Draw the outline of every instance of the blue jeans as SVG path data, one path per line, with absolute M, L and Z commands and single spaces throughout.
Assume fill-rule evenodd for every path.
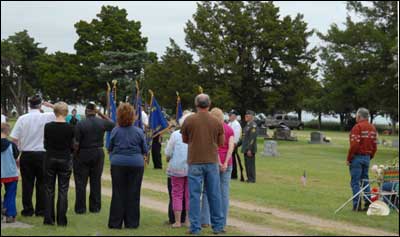
M 3 207 L 6 211 L 5 210 L 5 215 L 8 217 L 16 217 L 17 213 L 16 207 L 16 203 L 17 185 L 17 181 L 13 181 L 15 182 L 6 183 L 4 184 L 5 188 L 5 193 Z
M 368 181 L 369 177 L 368 174 L 370 162 L 370 156 L 368 155 L 357 155 L 353 157 L 350 166 L 351 182 L 351 186 L 353 194 L 354 195 L 360 191 L 360 187 L 363 183 L 363 187 L 369 184 Z M 355 208 L 359 206 L 360 199 L 360 195 L 359 195 L 353 199 L 353 208 Z M 364 190 L 364 191 L 367 195 L 370 200 L 370 187 L 369 187 Z M 365 197 L 365 202 L 367 203 L 368 201 Z
M 227 221 L 229 205 L 229 199 L 230 183 L 232 170 L 232 166 L 228 166 L 227 170 L 224 172 L 220 172 L 220 189 L 222 204 L 222 210 L 224 221 L 224 226 L 228 225 L 227 224 Z M 206 193 L 206 189 L 204 189 L 203 192 L 202 204 L 201 215 L 201 223 L 204 224 L 210 224 L 210 210 L 208 201 Z
M 189 165 L 188 179 L 189 183 L 189 191 L 190 207 L 189 211 L 190 227 L 190 231 L 194 234 L 198 234 L 201 232 L 200 213 L 200 197 L 202 192 L 203 182 L 207 190 L 207 196 L 210 203 L 211 221 L 211 226 L 214 232 L 218 232 L 222 231 L 224 227 L 222 211 L 221 204 L 220 185 L 219 166 L 218 164 L 211 163 L 209 164 L 197 164 Z

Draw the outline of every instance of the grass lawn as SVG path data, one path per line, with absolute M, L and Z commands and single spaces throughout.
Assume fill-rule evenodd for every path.
M 161 235 L 172 236 L 185 236 L 186 228 L 174 229 L 169 226 L 163 224 L 167 219 L 167 215 L 163 213 L 154 211 L 146 208 L 141 207 L 141 217 L 139 229 L 130 229 L 112 230 L 107 228 L 111 198 L 103 196 L 102 199 L 102 209 L 100 213 L 96 214 L 76 215 L 73 210 L 73 208 L 75 201 L 75 194 L 74 189 L 70 188 L 69 195 L 69 209 L 67 214 L 68 222 L 68 227 L 47 226 L 43 225 L 43 217 L 23 217 L 18 212 L 17 220 L 21 222 L 33 225 L 33 227 L 25 229 L 9 228 L 1 230 L 1 236 L 109 236 L 113 235 L 120 236 L 157 236 Z M 17 209 L 20 213 L 22 209 L 21 194 L 21 185 L 19 182 L 18 186 L 17 205 Z M 228 235 L 244 235 L 244 234 L 232 228 L 228 228 Z M 212 234 L 211 229 L 206 229 L 201 233 L 204 235 L 208 235 Z
M 248 184 L 237 181 L 231 181 L 231 198 L 261 206 L 273 207 L 311 215 L 327 219 L 340 221 L 367 227 L 371 227 L 399 234 L 399 215 L 395 211 L 386 217 L 370 217 L 363 213 L 355 213 L 351 211 L 351 203 L 335 216 L 334 211 L 351 196 L 349 169 L 345 163 L 348 147 L 348 132 L 324 132 L 324 134 L 332 139 L 332 144 L 326 145 L 308 144 L 311 130 L 293 132 L 298 136 L 299 142 L 292 142 L 278 141 L 278 147 L 279 157 L 263 157 L 263 139 L 259 138 L 258 143 L 258 151 L 256 163 L 257 184 Z M 75 217 L 70 209 L 69 214 L 70 226 L 64 229 L 49 227 L 42 227 L 41 223 L 42 219 L 31 218 L 27 219 L 20 217 L 21 222 L 34 224 L 39 226 L 28 230 L 2 230 L 2 235 L 27 234 L 62 235 L 103 235 L 107 234 L 126 235 L 147 235 L 151 234 L 174 235 L 185 234 L 180 230 L 173 230 L 160 224 L 166 219 L 166 215 L 142 208 L 142 223 L 139 230 L 119 231 L 111 231 L 107 229 L 108 209 L 110 200 L 106 197 L 103 202 L 104 207 L 102 213 L 94 219 L 92 215 Z M 309 235 L 321 234 L 330 235 L 335 233 L 313 230 L 297 223 L 285 223 L 265 214 L 254 213 L 241 209 L 231 208 L 231 215 L 239 219 L 257 224 L 266 224 L 274 227 L 297 231 Z M 398 158 L 398 150 L 391 147 L 386 147 L 379 145 L 376 157 L 372 160 L 372 164 L 384 164 Z M 145 170 L 145 180 L 160 183 L 166 186 L 167 179 L 165 173 L 166 163 L 164 154 L 163 156 L 163 170 L 154 170 L 152 162 Z M 166 195 L 155 192 L 144 190 L 144 195 L 166 200 Z M 307 182 L 305 188 L 301 183 L 300 178 L 306 170 Z M 104 172 L 109 174 L 109 164 L 108 157 L 106 157 Z M 388 141 L 398 138 L 393 136 L 380 136 Z M 70 205 L 73 204 L 74 197 L 70 195 Z M 108 182 L 104 181 L 104 186 L 109 186 Z M 269 134 L 273 133 L 269 130 Z
M 332 144 L 326 145 L 308 144 L 311 130 L 307 131 L 293 131 L 299 138 L 299 142 L 278 141 L 278 147 L 279 157 L 262 157 L 263 139 L 258 139 L 258 151 L 256 163 L 257 184 L 247 184 L 237 181 L 233 181 L 231 187 L 231 197 L 236 200 L 244 201 L 263 206 L 275 207 L 312 215 L 328 219 L 348 222 L 362 226 L 371 227 L 397 233 L 399 232 L 399 215 L 393 211 L 389 217 L 370 217 L 363 213 L 355 213 L 351 211 L 351 203 L 335 216 L 334 211 L 351 196 L 349 169 L 345 163 L 348 147 L 348 133 L 340 132 L 324 132 L 324 134 L 332 139 Z M 372 164 L 384 164 L 398 157 L 398 150 L 390 147 L 384 147 L 380 145 L 376 157 L 372 160 Z M 167 165 L 163 156 L 164 171 L 152 169 L 152 162 L 145 172 L 145 180 L 166 184 L 165 166 Z M 307 184 L 304 188 L 299 179 L 306 170 Z M 379 138 L 391 141 L 397 137 L 383 136 Z M 109 172 L 106 167 L 105 172 Z

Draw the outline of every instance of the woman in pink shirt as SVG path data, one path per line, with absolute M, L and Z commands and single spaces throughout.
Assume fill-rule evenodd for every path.
M 223 124 L 224 132 L 225 136 L 224 145 L 218 148 L 220 172 L 220 180 L 222 207 L 224 219 L 224 225 L 227 226 L 227 221 L 229 202 L 229 194 L 230 184 L 232 169 L 232 155 L 234 148 L 234 132 L 232 128 L 228 125 L 224 123 L 224 115 L 221 109 L 217 108 L 213 108 L 210 112 L 212 116 L 216 118 Z M 206 227 L 210 225 L 210 214 L 208 202 L 207 197 L 203 191 L 203 194 L 201 216 L 202 227 Z

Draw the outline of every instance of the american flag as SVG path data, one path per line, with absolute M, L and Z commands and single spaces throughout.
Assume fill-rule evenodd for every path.
M 306 171 L 304 171 L 303 175 L 301 177 L 301 181 L 304 187 L 305 185 L 306 187 L 306 182 L 307 180 L 306 175 Z

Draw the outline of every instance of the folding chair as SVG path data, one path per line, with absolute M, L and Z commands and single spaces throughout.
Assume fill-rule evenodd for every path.
M 372 204 L 371 198 L 370 200 L 369 195 L 377 193 L 368 193 L 364 191 L 374 183 L 378 185 L 379 189 L 378 193 L 379 199 L 383 201 L 393 208 L 398 212 L 400 212 L 398 208 L 395 204 L 399 199 L 398 187 L 399 183 L 399 168 L 390 167 L 384 170 L 383 179 L 378 179 L 362 180 L 362 183 L 360 191 L 354 195 L 338 208 L 335 212 L 335 214 L 341 210 L 349 203 L 358 196 L 360 195 L 360 201 L 358 204 L 359 206 L 363 197 Z M 383 191 L 383 185 L 386 183 L 393 183 L 391 191 Z M 391 199 L 392 196 L 395 196 L 394 203 Z M 364 182 L 368 182 L 368 184 L 364 186 Z M 391 196 L 388 199 L 387 196 Z M 397 191 L 396 189 L 397 184 Z
M 398 212 L 399 212 L 399 208 L 396 204 L 399 200 L 399 168 L 394 167 L 390 167 L 384 170 L 383 178 L 383 181 L 380 186 L 379 194 L 378 194 L 384 202 L 388 204 L 388 206 L 394 209 Z M 389 184 L 389 191 L 384 191 L 383 188 L 385 184 Z M 392 197 L 394 197 L 393 199 L 392 201 Z

